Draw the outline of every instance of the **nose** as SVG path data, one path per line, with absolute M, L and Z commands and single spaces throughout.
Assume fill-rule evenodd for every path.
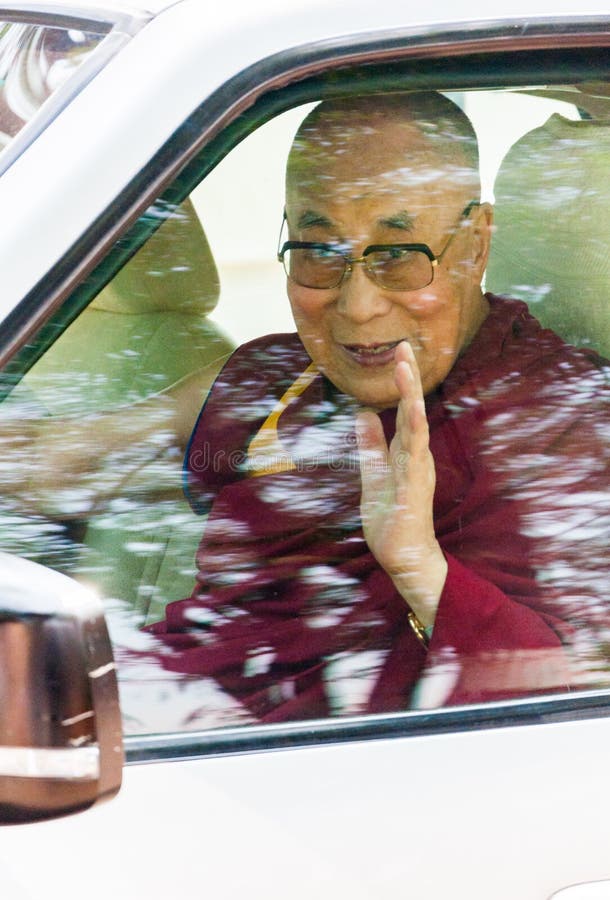
M 343 280 L 338 288 L 337 309 L 345 317 L 358 324 L 362 324 L 375 317 L 385 315 L 391 309 L 391 302 L 382 288 L 370 278 L 362 264 L 355 264 L 347 271 Z

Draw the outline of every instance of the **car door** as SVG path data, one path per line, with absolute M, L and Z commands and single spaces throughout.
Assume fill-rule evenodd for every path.
M 338 655 L 328 668 L 329 709 L 265 724 L 212 673 L 175 665 L 151 625 L 164 619 L 169 603 L 188 597 L 195 577 L 197 548 L 208 522 L 183 496 L 181 439 L 174 426 L 173 388 L 195 383 L 197 413 L 234 348 L 269 334 L 293 331 L 282 268 L 275 257 L 284 201 L 283 172 L 291 141 L 302 119 L 320 100 L 427 90 L 442 91 L 466 112 L 480 140 L 483 201 L 496 198 L 498 227 L 487 276 L 490 291 L 522 298 L 550 330 L 585 352 L 607 354 L 608 317 L 596 286 L 606 264 L 595 224 L 602 221 L 608 193 L 601 172 L 607 157 L 607 23 L 594 19 L 415 29 L 397 16 L 391 35 L 374 28 L 326 44 L 321 26 L 313 43 L 279 53 L 248 47 L 242 64 L 198 61 L 201 83 L 193 85 L 193 12 L 187 3 L 168 17 L 188 47 L 183 60 L 173 47 L 146 86 L 128 91 L 122 107 L 112 92 L 135 64 L 160 60 L 164 15 L 141 32 L 8 168 L 0 189 L 10 207 L 44 151 L 57 155 L 58 185 L 39 176 L 3 252 L 22 254 L 7 274 L 7 302 L 19 301 L 5 319 L 3 420 L 14 489 L 4 491 L 1 527 L 3 549 L 69 575 L 102 597 L 118 670 L 126 759 L 122 791 L 110 802 L 60 820 L 4 827 L 1 854 L 3 896 L 134 896 L 290 896 L 548 898 L 573 885 L 566 897 L 610 896 L 605 759 L 609 737 L 607 675 L 607 481 L 565 507 L 565 522 L 552 520 L 549 541 L 566 521 L 570 539 L 581 540 L 580 570 L 547 570 L 546 579 L 595 585 L 592 615 L 577 623 L 577 674 L 568 692 L 533 684 L 484 700 L 445 705 L 443 685 L 452 660 L 432 673 L 418 699 L 374 713 L 366 706 L 371 660 Z M 582 284 L 577 315 L 552 278 L 554 241 L 561 241 L 566 272 Z M 325 593 L 315 621 L 341 618 L 341 592 L 328 571 L 316 572 Z M 59 222 L 34 250 L 30 268 L 24 260 L 24 242 L 38 203 L 43 226 Z M 83 155 L 72 189 L 59 153 Z M 119 166 L 98 176 L 100 160 L 130 144 Z M 222 462 L 211 445 L 200 467 L 213 475 Z M 601 399 L 604 384 L 592 379 L 581 395 Z M 516 279 L 504 259 L 516 256 L 528 274 Z M 570 209 L 570 240 L 554 231 Z M 603 443 L 581 459 L 603 465 Z M 221 573 L 229 582 L 237 570 L 230 556 Z M 15 457 L 11 442 L 36 447 Z M 275 35 L 291 35 L 290 24 L 282 18 Z M 559 470 L 558 481 L 573 478 L 575 469 Z M 107 104 L 101 136 L 99 98 Z M 67 221 L 58 221 L 63 191 Z

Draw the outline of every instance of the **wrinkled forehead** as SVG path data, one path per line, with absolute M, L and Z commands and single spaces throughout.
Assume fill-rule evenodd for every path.
M 435 206 L 440 195 L 457 190 L 470 196 L 476 188 L 478 177 L 457 139 L 449 136 L 431 121 L 425 129 L 410 121 L 392 120 L 382 117 L 368 117 L 329 115 L 302 128 L 295 139 L 288 161 L 286 191 L 289 205 L 301 200 L 331 197 L 336 200 L 358 200 L 369 196 L 418 197 L 424 193 Z

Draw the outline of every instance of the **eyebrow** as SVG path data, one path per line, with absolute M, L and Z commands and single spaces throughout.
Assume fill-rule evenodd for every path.
M 377 224 L 382 227 L 391 228 L 406 231 L 412 231 L 414 227 L 415 217 L 407 211 L 403 210 L 389 216 L 378 219 Z M 315 227 L 320 227 L 331 228 L 332 224 L 331 220 L 323 214 L 311 209 L 303 212 L 299 217 L 297 221 L 297 228 L 304 229 Z
M 378 224 L 382 227 L 391 228 L 407 231 L 412 231 L 414 226 L 415 217 L 405 210 L 390 216 L 381 218 L 378 220 Z
M 332 223 L 326 216 L 313 210 L 305 210 L 299 217 L 297 221 L 297 227 L 300 229 L 305 229 L 318 226 L 319 227 L 331 227 Z

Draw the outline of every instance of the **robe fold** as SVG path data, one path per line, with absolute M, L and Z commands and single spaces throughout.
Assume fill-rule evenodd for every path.
M 608 366 L 592 352 L 568 346 L 552 332 L 542 329 L 522 302 L 489 296 L 491 313 L 443 383 L 425 399 L 437 476 L 434 511 L 436 533 L 449 567 L 428 649 L 417 638 L 407 619 L 409 608 L 368 548 L 359 522 L 360 476 L 354 429 L 355 401 L 339 392 L 311 363 L 297 335 L 270 335 L 239 348 L 219 375 L 196 424 L 186 456 L 186 492 L 195 512 L 206 516 L 197 557 L 197 581 L 191 597 L 168 605 L 165 619 L 149 629 L 160 638 L 162 664 L 173 671 L 211 676 L 258 719 L 265 722 L 482 701 L 603 682 L 606 662 L 599 650 L 610 623 L 607 606 L 610 578 L 607 547 L 610 512 L 608 477 Z M 388 441 L 395 431 L 395 410 L 385 410 L 381 417 Z

